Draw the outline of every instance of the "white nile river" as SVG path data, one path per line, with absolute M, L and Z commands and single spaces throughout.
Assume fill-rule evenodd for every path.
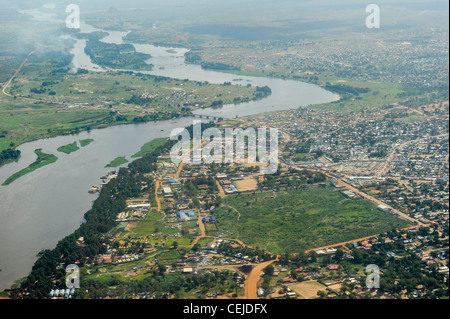
M 91 186 L 100 183 L 100 177 L 112 169 L 106 169 L 105 165 L 118 156 L 125 156 L 131 162 L 131 155 L 137 152 L 143 144 L 155 138 L 169 136 L 172 129 L 192 125 L 193 118 L 182 119 L 116 126 L 84 132 L 74 136 L 62 136 L 34 141 L 19 146 L 22 156 L 18 162 L 8 164 L 0 168 L 0 184 L 9 176 L 32 163 L 36 157 L 33 150 L 41 147 L 44 152 L 58 155 L 58 160 L 54 163 L 41 168 L 18 179 L 8 186 L 0 186 L 0 270 L 0 291 L 10 287 L 14 281 L 28 275 L 39 251 L 54 248 L 57 242 L 77 229 L 82 222 L 84 213 L 89 210 L 97 196 L 87 193 Z M 317 86 L 297 81 L 235 75 L 228 73 L 204 70 L 199 66 L 185 63 L 184 56 L 188 49 L 160 47 L 143 44 L 134 44 L 136 51 L 151 54 L 152 58 L 147 62 L 154 65 L 153 71 L 146 71 L 141 73 L 220 84 L 228 81 L 235 85 L 269 86 L 273 92 L 270 96 L 261 100 L 235 105 L 226 105 L 217 109 L 204 109 L 194 112 L 198 114 L 232 118 L 274 111 L 293 109 L 304 106 L 335 101 L 340 97 Z M 86 40 L 77 40 L 72 50 L 74 68 L 84 68 L 94 72 L 104 72 L 103 68 L 92 63 L 90 59 L 84 52 Z M 93 143 L 69 155 L 57 151 L 57 147 L 87 138 L 95 139 Z M 101 41 L 112 43 L 121 43 L 127 32 L 105 31 L 110 34 Z M 93 32 L 99 30 L 87 24 L 82 24 L 81 32 Z M 39 19 L 39 10 L 22 12 Z M 170 48 L 177 53 L 167 53 Z

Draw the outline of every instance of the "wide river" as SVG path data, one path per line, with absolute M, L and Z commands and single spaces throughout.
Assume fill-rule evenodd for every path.
M 8 186 L 0 186 L 0 291 L 10 287 L 17 280 L 29 274 L 40 250 L 54 248 L 57 242 L 77 229 L 82 222 L 84 213 L 89 210 L 97 196 L 87 193 L 91 186 L 101 182 L 100 177 L 109 171 L 105 165 L 118 156 L 125 156 L 131 161 L 130 156 L 139 150 L 143 144 L 155 138 L 169 136 L 172 129 L 192 125 L 192 118 L 137 124 L 123 125 L 83 132 L 75 136 L 64 136 L 38 140 L 17 147 L 23 153 L 18 163 L 11 163 L 0 168 L 0 184 L 12 174 L 26 167 L 36 159 L 34 150 L 41 147 L 44 152 L 57 155 L 58 159 L 55 163 L 41 168 L 20 178 Z M 213 83 L 231 82 L 235 85 L 269 86 L 272 90 L 272 95 L 262 100 L 238 105 L 226 105 L 219 109 L 203 109 L 195 113 L 231 118 L 273 111 L 292 109 L 313 104 L 325 103 L 337 100 L 338 96 L 317 86 L 297 81 L 235 75 L 231 74 L 204 70 L 199 66 L 184 63 L 184 54 L 188 49 L 172 48 L 178 53 L 168 53 L 169 48 L 140 44 L 134 44 L 137 51 L 151 54 L 152 58 L 148 62 L 154 64 L 154 71 L 142 73 Z M 94 71 L 103 72 L 102 68 L 93 64 L 84 52 L 85 40 L 77 40 L 72 51 L 74 68 L 84 68 Z M 58 147 L 86 138 L 92 138 L 95 142 L 69 155 L 56 151 Z M 122 43 L 122 37 L 128 33 L 113 31 L 102 41 L 113 43 Z M 80 32 L 92 32 L 98 30 L 86 24 L 82 24 Z

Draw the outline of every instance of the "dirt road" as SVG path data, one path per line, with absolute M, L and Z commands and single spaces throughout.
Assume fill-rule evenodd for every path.
M 8 96 L 13 97 L 12 95 L 6 92 L 6 90 L 10 85 L 13 80 L 18 74 L 27 61 L 30 56 L 35 52 L 33 51 L 34 52 L 30 52 L 28 56 L 27 56 L 23 62 L 19 67 L 15 73 L 10 79 L 4 86 L 2 90 L 3 94 L 7 95 Z
M 258 299 L 257 290 L 257 285 L 261 275 L 264 269 L 271 264 L 277 260 L 278 258 L 273 260 L 264 262 L 260 264 L 259 264 L 255 267 L 253 269 L 247 278 L 246 282 L 245 283 L 245 299 Z

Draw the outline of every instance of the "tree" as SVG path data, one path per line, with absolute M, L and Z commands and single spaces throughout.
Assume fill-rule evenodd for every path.
M 321 290 L 317 292 L 317 294 L 319 297 L 320 298 L 325 298 L 326 296 L 326 292 Z
M 309 253 L 308 256 L 313 263 L 317 261 L 317 253 L 314 251 L 313 251 Z
M 196 197 L 195 196 L 192 200 L 194 207 L 198 207 L 197 208 L 200 206 L 200 202 L 198 198 Z
M 158 270 L 160 274 L 164 274 L 166 270 L 166 267 L 164 265 L 160 264 L 158 264 Z
M 335 254 L 335 258 L 338 262 L 339 261 L 343 259 L 344 255 L 343 251 L 339 248 L 339 250 L 338 248 Z
M 267 266 L 264 270 L 265 275 L 272 276 L 274 273 L 274 269 L 273 265 L 268 265 L 270 266 Z

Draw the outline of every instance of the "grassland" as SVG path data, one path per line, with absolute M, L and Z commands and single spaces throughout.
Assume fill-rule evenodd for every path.
M 151 140 L 153 141 L 148 142 L 141 147 L 140 151 L 130 157 L 135 158 L 146 156 L 145 155 L 153 152 L 158 147 L 164 144 L 167 140 L 167 138 L 158 138 L 156 139 Z
M 251 246 L 258 247 L 274 253 L 297 252 L 308 249 L 359 238 L 388 231 L 394 228 L 402 228 L 408 226 L 408 222 L 395 218 L 390 214 L 379 211 L 373 203 L 362 199 L 348 200 L 342 194 L 331 187 L 312 187 L 307 189 L 284 191 L 276 193 L 274 198 L 268 197 L 268 193 L 245 194 L 225 198 L 222 206 L 214 211 L 219 231 L 232 231 L 234 237 L 243 241 Z
M 6 186 L 10 184 L 19 178 L 39 168 L 50 164 L 56 161 L 57 159 L 56 155 L 43 153 L 41 149 L 37 149 L 36 148 L 35 153 L 37 156 L 37 160 L 24 169 L 20 171 L 15 173 L 5 180 L 2 185 Z
M 315 105 L 310 108 L 312 108 L 333 111 L 337 111 L 345 113 L 352 112 L 360 112 L 368 109 L 381 108 L 403 101 L 405 92 L 402 85 L 393 83 L 369 82 L 371 81 L 364 82 L 353 80 L 354 81 L 349 80 L 344 82 L 345 85 L 357 88 L 368 88 L 369 92 L 360 94 L 357 96 L 350 96 L 344 100 L 340 100 L 333 102 Z
M 57 150 L 57 151 L 62 152 L 68 154 L 69 154 L 78 150 L 79 150 L 79 148 L 76 141 L 73 141 L 75 142 L 59 147 Z
M 126 163 L 128 163 L 128 161 L 125 156 L 120 156 L 111 161 L 110 163 L 105 166 L 105 168 L 113 167 L 117 167 Z
M 36 109 L 30 108 L 26 108 L 11 110 L 1 110 L 2 104 L 0 100 L 0 126 L 8 131 L 9 134 L 4 138 L 0 138 L 0 150 L 8 148 L 12 142 L 15 146 L 16 145 L 42 138 L 76 132 L 90 128 L 106 126 L 109 115 L 107 110 L 64 110 L 53 108 L 40 108 Z
M 52 75 L 32 72 L 27 76 L 18 77 L 10 90 L 10 94 L 36 105 L 61 104 L 73 108 L 99 106 L 105 106 L 108 110 L 117 107 L 131 109 L 177 110 L 181 106 L 208 106 L 214 101 L 222 100 L 225 104 L 234 102 L 235 98 L 248 99 L 254 99 L 257 89 L 240 86 L 228 86 L 216 84 L 206 84 L 199 82 L 154 77 L 149 75 L 133 74 L 122 72 L 116 72 L 77 74 Z

